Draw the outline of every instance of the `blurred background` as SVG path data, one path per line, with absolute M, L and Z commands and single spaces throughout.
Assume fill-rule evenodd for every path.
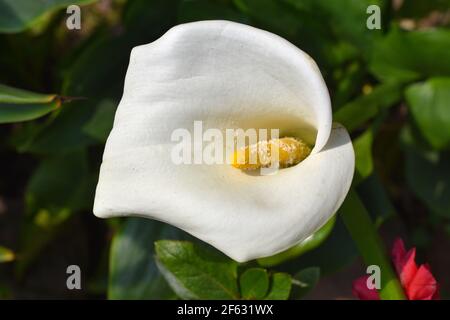
M 440 286 L 442 298 L 449 298 L 450 288 L 450 0 L 207 0 L 62 0 L 46 1 L 24 0 L 0 0 L 0 83 L 9 86 L 0 88 L 0 298 L 78 298 L 95 299 L 114 298 L 137 299 L 169 298 L 174 296 L 155 266 L 153 242 L 160 239 L 185 238 L 182 232 L 159 223 L 140 219 L 98 219 L 92 213 L 93 199 L 104 143 L 111 128 L 115 110 L 122 92 L 131 47 L 153 41 L 174 25 L 197 20 L 224 19 L 244 23 L 273 32 L 287 39 L 313 57 L 318 64 L 330 90 L 335 120 L 344 124 L 351 133 L 356 151 L 357 169 L 354 185 L 383 238 L 387 249 L 398 235 L 411 247 L 417 247 L 419 263 L 429 263 Z M 293 273 L 303 270 L 310 276 L 309 288 L 301 297 L 305 299 L 352 299 L 351 282 L 364 273 L 365 269 L 353 242 L 339 217 L 324 237 L 304 253 L 272 268 Z M 82 290 L 66 290 L 66 267 L 72 264 L 79 265 L 82 271 Z M 66 24 L 69 15 L 65 10 L 72 3 L 81 7 L 81 29 L 69 30 Z M 381 29 L 369 30 L 365 24 L 368 18 L 367 7 L 374 4 L 381 8 Z M 7 108 L 11 103 L 20 104 L 20 114 L 9 114 Z M 11 87 L 27 90 L 32 92 L 14 91 Z M 18 97 L 13 103 L 7 94 Z

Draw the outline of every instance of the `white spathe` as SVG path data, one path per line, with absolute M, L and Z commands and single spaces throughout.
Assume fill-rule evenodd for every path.
M 302 241 L 327 222 L 342 203 L 349 189 L 354 171 L 354 151 L 347 131 L 341 126 L 332 124 L 331 106 L 328 92 L 318 67 L 308 55 L 277 35 L 248 26 L 226 21 L 203 21 L 176 26 L 155 42 L 134 48 L 131 55 L 122 99 L 116 113 L 114 124 L 105 148 L 95 199 L 94 212 L 97 217 L 138 216 L 160 220 L 180 228 L 208 243 L 240 262 L 276 254 Z M 254 176 L 227 165 L 175 165 L 171 159 L 171 150 L 175 143 L 170 140 L 171 134 L 177 128 L 192 129 L 195 120 L 203 120 L 203 129 L 214 128 L 279 128 L 281 134 L 295 134 L 315 145 L 310 156 L 299 164 L 269 176 Z

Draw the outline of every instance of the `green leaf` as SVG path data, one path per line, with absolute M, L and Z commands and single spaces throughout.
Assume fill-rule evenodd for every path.
M 230 259 L 215 251 L 207 250 L 190 242 L 161 240 L 155 243 L 157 258 L 157 264 L 159 268 L 171 287 L 181 299 L 239 299 L 239 294 L 237 284 L 237 263 Z
M 29 182 L 26 189 L 26 199 L 27 211 L 31 214 L 36 214 L 35 221 L 39 225 L 45 227 L 60 223 L 72 212 L 87 208 L 91 208 L 93 200 L 94 183 L 92 178 L 89 174 L 87 155 L 85 151 L 77 151 L 75 152 L 53 156 L 47 158 L 42 161 L 34 173 Z
M 15 255 L 13 251 L 9 249 L 2 246 L 0 246 L 0 263 L 9 262 L 14 260 L 15 259 Z
M 377 115 L 381 111 L 394 105 L 401 100 L 403 94 L 402 91 L 403 84 L 401 83 L 393 82 L 391 83 L 382 84 L 374 88 L 373 91 L 368 94 L 359 97 L 345 105 L 335 112 L 334 116 L 334 120 L 342 124 L 350 131 L 352 131 Z
M 26 134 L 20 143 L 15 143 L 20 152 L 45 153 L 53 153 L 66 152 L 100 143 L 99 138 L 111 124 L 111 114 L 100 125 L 101 119 L 98 118 L 111 110 L 111 106 L 105 108 L 105 100 L 110 104 L 117 104 L 123 89 L 123 84 L 129 52 L 131 45 L 124 37 L 105 37 L 96 39 L 79 54 L 66 71 L 63 83 L 63 93 L 68 95 L 85 97 L 87 99 L 74 102 L 63 109 L 53 118 L 47 122 L 36 127 L 32 135 Z M 112 49 L 116 53 L 109 59 L 104 58 L 109 55 Z M 99 128 L 93 128 L 92 125 L 99 125 Z M 111 65 L 116 66 L 111 69 Z
M 338 1 L 322 0 L 309 0 L 315 5 L 314 10 L 323 12 L 327 18 L 325 21 L 330 25 L 330 33 L 333 33 L 338 39 L 345 39 L 352 43 L 357 45 L 360 49 L 369 50 L 374 42 L 381 37 L 381 30 L 368 30 L 366 24 L 367 19 L 369 15 L 366 12 L 369 5 L 379 5 L 383 11 L 385 1 L 381 0 L 342 0 Z M 299 2 L 295 0 L 291 0 L 289 1 Z
M 89 146 L 99 142 L 83 130 L 84 125 L 89 121 L 95 112 L 95 109 L 90 104 L 83 101 L 77 101 L 68 105 L 59 112 L 56 116 L 49 119 L 45 123 L 39 124 L 30 123 L 28 127 L 24 127 L 24 130 L 13 137 L 13 143 L 19 152 L 28 152 L 40 154 L 56 154 L 75 151 L 81 148 Z
M 269 257 L 258 259 L 257 262 L 262 266 L 269 267 L 277 265 L 289 260 L 297 258 L 303 254 L 314 249 L 324 242 L 327 238 L 333 229 L 336 219 L 334 215 L 328 222 L 312 235 L 300 243 L 289 249 L 283 252 L 274 255 Z
M 25 195 L 26 210 L 27 214 L 21 234 L 20 243 L 21 258 L 15 264 L 20 275 L 45 246 L 55 237 L 62 227 L 74 214 L 84 210 L 91 211 L 95 186 L 95 181 L 97 177 L 90 174 L 88 166 L 87 154 L 83 149 L 71 153 L 56 155 L 45 158 L 39 165 L 30 179 L 26 188 Z
M 423 83 L 415 84 L 407 88 L 406 93 L 406 97 L 410 111 L 414 120 L 421 132 L 423 136 L 435 149 L 441 150 L 450 146 L 450 108 L 449 104 L 450 98 L 450 77 L 446 78 L 432 78 Z
M 13 33 L 20 32 L 28 28 L 37 23 L 42 16 L 52 11 L 66 7 L 73 4 L 76 5 L 86 4 L 94 2 L 96 0 L 53 0 L 49 1 L 11 0 L 0 0 L 0 33 Z
M 292 280 L 290 274 L 284 273 L 279 272 L 272 275 L 271 286 L 268 294 L 265 298 L 265 300 L 288 300 L 290 293 L 292 284 Z
M 279 1 L 271 0 L 234 0 L 236 7 L 245 14 L 253 18 L 259 23 L 263 23 L 267 28 L 273 32 L 282 34 L 289 37 L 294 37 L 302 24 L 302 20 L 298 19 L 298 15 L 292 10 Z
M 370 128 L 356 139 L 354 140 L 353 144 L 355 152 L 355 164 L 359 179 L 364 179 L 371 175 L 373 171 L 372 147 L 373 139 L 374 139 L 373 134 L 373 130 L 374 129 Z
M 410 81 L 425 77 L 450 75 L 450 59 L 440 59 L 436 57 L 446 57 L 450 51 L 450 30 L 446 29 L 435 29 L 407 32 L 394 29 L 381 41 L 377 42 L 373 52 L 370 68 L 373 73 L 382 81 Z
M 392 268 L 391 262 L 387 254 L 384 246 L 370 217 L 370 216 L 355 190 L 351 189 L 348 194 L 343 204 L 339 210 L 341 216 L 358 249 L 358 250 L 366 265 L 378 265 L 383 275 L 381 278 L 381 288 L 379 291 L 381 299 L 393 300 L 404 299 L 404 292 L 397 277 Z
M 117 106 L 117 102 L 110 100 L 105 100 L 100 102 L 95 113 L 93 115 L 91 119 L 85 124 L 83 128 L 83 132 L 87 134 L 93 138 L 101 142 L 106 142 L 108 136 L 113 126 L 113 122 Z
M 246 16 L 235 10 L 233 6 L 227 3 L 214 0 L 183 0 L 181 4 L 178 9 L 178 22 L 182 23 L 205 20 L 226 20 L 240 22 L 246 22 L 247 19 Z
M 405 154 L 406 158 L 405 173 L 408 184 L 412 190 L 427 206 L 432 212 L 443 217 L 450 217 L 450 188 L 449 184 L 450 178 L 450 152 L 424 151 L 410 141 L 405 130 L 402 137 L 405 145 Z
M 332 101 L 333 110 L 336 111 L 344 105 L 349 101 L 355 96 L 359 94 L 362 84 L 366 75 L 366 71 L 359 62 L 353 62 L 348 65 L 339 68 L 333 72 L 333 80 L 336 84 L 336 88 L 333 90 Z
M 320 278 L 320 268 L 314 267 L 310 267 L 302 270 L 295 274 L 292 280 L 292 284 L 293 284 L 291 297 L 294 299 L 298 299 L 302 298 L 312 290 L 317 284 Z
M 24 104 L 39 103 L 47 103 L 51 102 L 55 99 L 56 95 L 52 94 L 42 94 L 29 91 L 0 84 L 0 102 L 3 103 Z
M 95 34 L 85 47 L 67 63 L 67 68 L 64 73 L 63 91 L 65 95 L 86 97 L 86 99 L 72 103 L 46 123 L 32 128 L 33 134 L 26 132 L 16 138 L 14 144 L 19 152 L 29 152 L 41 154 L 65 152 L 84 147 L 95 145 L 103 142 L 106 132 L 112 123 L 112 104 L 117 105 L 123 90 L 123 83 L 131 49 L 136 45 L 153 41 L 162 35 L 175 21 L 176 15 L 177 1 L 169 0 L 135 0 L 127 3 L 124 14 L 124 33 L 105 33 Z M 105 101 L 111 105 L 105 107 Z
M 375 226 L 378 228 L 385 222 L 392 217 L 396 215 L 395 209 L 388 196 L 385 188 L 382 184 L 378 175 L 374 173 L 358 185 L 357 188 L 358 193 L 363 201 L 366 205 L 369 213 L 374 222 Z
M 0 123 L 6 123 L 19 122 L 31 120 L 41 117 L 58 108 L 61 104 L 61 98 L 54 94 L 41 94 L 0 84 Z
M 320 53 L 328 57 L 332 57 L 336 52 L 335 45 L 330 46 L 329 42 L 340 45 L 344 44 L 355 49 L 356 56 L 367 59 L 370 55 L 372 45 L 382 37 L 382 30 L 368 30 L 366 26 L 366 22 L 369 15 L 366 12 L 369 5 L 377 5 L 381 7 L 381 11 L 387 9 L 388 2 L 383 0 L 341 0 L 337 1 L 323 0 L 282 0 L 278 2 L 290 5 L 285 9 L 296 12 L 298 23 L 300 27 L 298 31 L 297 37 L 301 39 L 299 43 L 301 49 L 311 47 L 307 40 L 308 34 L 310 35 L 309 40 L 323 42 L 315 45 L 321 48 Z M 383 19 L 382 23 L 387 24 L 387 19 Z M 327 47 L 333 50 L 327 52 Z M 317 56 L 312 55 L 316 60 Z M 355 61 L 355 54 L 352 61 Z M 275 19 L 278 17 L 274 14 Z
M 141 218 L 128 218 L 122 228 L 113 238 L 110 250 L 109 279 L 108 294 L 108 299 L 166 299 L 173 298 L 175 295 L 166 282 L 159 271 L 156 265 L 155 260 L 154 242 L 159 239 L 164 238 L 179 238 L 183 235 L 180 230 L 163 223 Z
M 261 268 L 250 268 L 243 273 L 240 278 L 240 283 L 241 295 L 243 299 L 261 299 L 265 297 L 267 292 L 269 288 L 269 278 L 266 270 Z

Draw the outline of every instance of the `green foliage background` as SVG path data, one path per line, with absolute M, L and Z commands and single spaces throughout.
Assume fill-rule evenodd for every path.
M 389 244 L 393 236 L 401 235 L 418 248 L 421 258 L 430 262 L 440 283 L 443 297 L 447 296 L 450 286 L 448 250 L 450 227 L 450 0 L 423 1 L 419 0 L 390 1 L 386 0 L 127 0 L 104 1 L 84 0 L 58 0 L 39 2 L 31 0 L 0 0 L 0 176 L 0 297 L 68 297 L 130 299 L 180 298 L 187 299 L 296 299 L 304 297 L 323 277 L 347 268 L 359 255 L 342 218 L 342 212 L 308 241 L 281 255 L 240 265 L 179 230 L 162 223 L 135 218 L 100 220 L 92 216 L 92 203 L 104 143 L 111 128 L 115 110 L 122 93 L 123 83 L 131 47 L 156 40 L 173 25 L 197 20 L 224 19 L 252 25 L 279 34 L 314 57 L 324 76 L 331 94 L 335 121 L 343 123 L 351 132 L 356 152 L 357 170 L 354 183 L 355 197 L 363 204 Z M 68 292 L 65 288 L 65 266 L 78 263 L 83 269 L 84 289 L 80 292 Z M 82 29 L 69 31 L 65 25 L 67 4 L 80 4 L 82 9 Z M 367 7 L 372 4 L 380 5 L 382 15 L 382 30 L 366 29 Z M 358 206 L 346 205 L 341 210 L 357 210 Z M 349 296 L 351 283 L 342 295 Z

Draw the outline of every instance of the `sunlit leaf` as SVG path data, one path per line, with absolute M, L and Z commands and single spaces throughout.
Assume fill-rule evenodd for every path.
M 58 108 L 62 102 L 61 98 L 54 94 L 41 94 L 4 85 L 0 84 L 0 123 L 6 123 L 19 122 L 31 120 L 41 117 Z
M 268 295 L 264 298 L 267 300 L 287 300 L 289 297 L 292 285 L 291 276 L 286 273 L 277 272 L 272 275 L 271 284 Z
M 450 50 L 450 30 L 446 29 L 437 29 L 406 32 L 394 29 L 381 41 L 377 42 L 373 52 L 370 68 L 375 75 L 382 81 L 410 81 L 418 79 L 422 77 L 450 75 L 450 59 L 440 59 L 437 57 L 447 57 Z
M 171 287 L 181 299 L 239 299 L 239 294 L 237 284 L 237 263 L 230 259 L 215 251 L 210 250 L 206 250 L 190 242 L 162 240 L 155 243 L 158 267 Z
M 408 105 L 415 122 L 419 128 L 422 134 L 435 149 L 443 149 L 450 146 L 450 107 L 449 103 L 450 99 L 450 77 L 446 78 L 433 78 L 423 83 L 415 84 L 407 88 L 406 93 L 406 97 Z
M 261 268 L 248 268 L 240 277 L 240 283 L 241 295 L 243 299 L 262 299 L 266 294 L 269 288 L 269 277 L 266 270 Z

